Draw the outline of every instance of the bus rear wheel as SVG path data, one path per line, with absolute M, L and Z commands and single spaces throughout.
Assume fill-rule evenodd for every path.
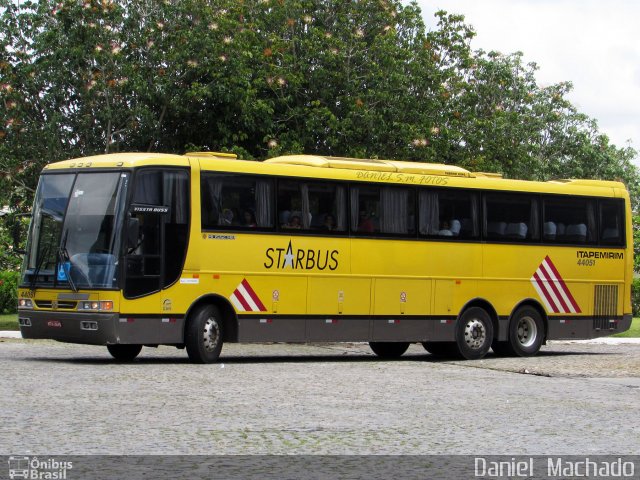
M 540 313 L 534 308 L 530 306 L 523 306 L 516 311 L 511 320 L 509 326 L 509 346 L 515 355 L 520 356 L 532 356 L 537 354 L 541 347 L 544 337 L 544 325 Z
M 214 305 L 205 305 L 196 309 L 189 317 L 185 332 L 185 345 L 190 360 L 195 363 L 213 363 L 218 360 L 223 344 L 223 340 L 224 326 L 222 317 L 218 308 Z
M 398 358 L 405 353 L 409 346 L 409 342 L 369 342 L 370 347 L 375 354 L 381 358 Z
M 456 342 L 460 355 L 465 359 L 470 360 L 474 360 L 482 358 L 486 355 L 491 346 L 493 338 L 493 324 L 489 315 L 483 308 L 477 307 L 472 307 L 464 311 L 457 322 L 456 329 Z
M 138 355 L 141 351 L 143 345 L 117 344 L 112 345 L 107 345 L 107 349 L 113 358 L 118 361 L 125 362 L 129 362 L 134 360 Z

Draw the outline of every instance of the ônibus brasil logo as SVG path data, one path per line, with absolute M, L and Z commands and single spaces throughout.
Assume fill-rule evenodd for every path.
M 328 269 L 332 271 L 337 269 L 339 264 L 338 260 L 339 250 L 305 249 L 295 249 L 290 240 L 287 248 L 268 248 L 265 253 L 267 259 L 264 263 L 264 267 L 268 269 L 316 270 L 323 270 Z
M 18 456 L 10 456 L 8 460 L 9 468 L 9 476 L 10 480 L 19 479 L 63 480 L 67 479 L 67 470 L 73 469 L 73 462 L 69 461 L 61 461 L 53 458 L 39 459 L 38 457 Z

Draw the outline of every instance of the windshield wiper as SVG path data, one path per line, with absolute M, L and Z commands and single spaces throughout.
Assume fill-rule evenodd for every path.
M 40 258 L 36 267 L 32 274 L 32 276 L 29 285 L 29 289 L 34 291 L 37 283 L 37 279 L 40 272 L 51 249 L 52 241 L 50 240 L 47 244 L 43 252 L 43 254 Z
M 78 292 L 78 289 L 75 284 L 71 277 L 70 267 L 67 272 L 67 270 L 65 267 L 68 263 L 71 267 L 71 260 L 66 247 L 69 229 L 66 229 L 63 235 L 61 243 L 58 250 L 58 255 L 61 267 L 69 284 L 71 288 L 74 292 Z

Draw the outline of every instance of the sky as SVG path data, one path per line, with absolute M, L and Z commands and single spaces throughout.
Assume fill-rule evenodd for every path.
M 640 1 L 631 0 L 417 0 L 429 29 L 437 29 L 434 13 L 439 10 L 465 15 L 465 23 L 473 26 L 477 35 L 471 42 L 472 49 L 494 50 L 505 54 L 522 51 L 525 62 L 534 62 L 540 67 L 536 77 L 542 86 L 570 80 L 575 88 L 567 97 L 579 111 L 597 120 L 600 132 L 606 134 L 614 145 L 625 147 L 630 139 L 632 148 L 640 152 L 640 38 L 638 34 L 638 22 L 640 18 Z M 636 156 L 635 164 L 640 166 L 640 156 Z

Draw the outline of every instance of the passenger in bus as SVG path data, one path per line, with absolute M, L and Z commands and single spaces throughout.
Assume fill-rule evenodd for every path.
M 257 228 L 257 223 L 255 218 L 255 214 L 250 210 L 245 210 L 243 214 L 244 222 L 244 226 L 247 227 L 253 228 Z
M 292 215 L 290 218 L 288 223 L 283 226 L 284 228 L 291 229 L 300 229 L 302 228 L 301 221 L 300 217 L 297 215 Z
M 453 234 L 450 228 L 450 226 L 449 222 L 445 220 L 441 224 L 440 230 L 438 231 L 438 235 L 441 236 L 453 236 Z
M 337 230 L 336 229 L 336 223 L 335 219 L 332 214 L 327 214 L 324 219 L 324 223 L 321 227 L 322 230 L 331 231 Z
M 233 221 L 234 216 L 233 211 L 227 208 L 223 209 L 222 214 L 220 220 L 220 224 L 225 226 L 227 225 L 231 225 Z
M 375 231 L 374 223 L 371 218 L 367 212 L 363 210 L 364 211 L 360 211 L 359 218 L 358 231 L 363 232 L 367 232 L 371 233 Z

